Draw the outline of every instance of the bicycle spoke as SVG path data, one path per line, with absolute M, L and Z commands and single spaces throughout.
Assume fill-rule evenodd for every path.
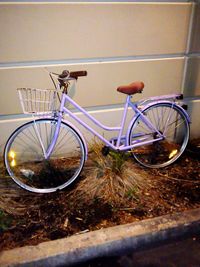
M 72 183 L 79 175 L 79 174 L 82 169 L 85 159 L 85 151 L 83 143 L 79 136 L 73 128 L 62 122 L 60 127 L 59 136 L 51 155 L 46 159 L 43 154 L 43 150 L 41 146 L 41 142 L 44 144 L 45 148 L 49 147 L 54 138 L 55 130 L 58 123 L 52 119 L 41 119 L 26 124 L 20 127 L 14 135 L 12 135 L 7 143 L 5 151 L 5 162 L 9 173 L 16 183 L 17 183 L 22 187 L 33 192 L 38 192 L 43 193 L 52 192 L 65 187 Z M 15 151 L 12 153 L 9 151 Z
M 66 138 L 69 133 L 68 131 L 64 136 L 64 137 L 63 139 L 63 137 L 60 137 L 60 139 L 58 143 L 57 142 L 54 150 L 54 152 L 56 152 L 61 148 L 62 148 L 64 143 L 63 142 L 63 141 L 65 137 Z M 73 138 L 73 135 L 70 136 L 72 137 L 67 138 L 64 142 L 66 142 L 72 144 L 73 143 L 71 139 Z M 75 139 L 74 142 L 76 142 Z
M 171 131 L 176 129 L 181 128 L 179 127 L 185 123 L 185 122 L 181 117 L 180 118 L 175 120 L 168 125 L 168 129 L 170 126 L 171 130 Z
M 159 104 L 154 104 L 143 111 L 147 119 L 156 127 L 157 131 L 152 132 L 149 136 L 149 140 L 154 142 L 146 144 L 143 141 L 140 146 L 132 150 L 135 158 L 138 162 L 145 166 L 154 168 L 167 166 L 177 160 L 183 152 L 187 144 L 189 136 L 189 126 L 186 118 L 183 112 L 173 104 L 167 103 L 157 103 Z M 146 124 L 140 115 L 137 119 L 133 124 L 132 129 L 129 136 L 130 144 L 138 143 L 139 140 L 138 133 L 146 135 L 150 131 L 146 129 Z M 159 137 L 159 132 L 164 134 L 163 138 L 162 140 L 154 141 L 155 139 Z

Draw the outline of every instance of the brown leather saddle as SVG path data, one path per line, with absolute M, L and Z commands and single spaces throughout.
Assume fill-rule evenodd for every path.
M 138 93 L 142 93 L 144 87 L 144 83 L 140 81 L 136 81 L 138 82 L 134 82 L 128 85 L 121 86 L 117 88 L 117 91 L 128 95 L 132 95 Z

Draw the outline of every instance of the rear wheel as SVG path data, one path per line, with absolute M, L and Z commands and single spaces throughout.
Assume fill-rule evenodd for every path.
M 85 159 L 85 149 L 83 141 L 77 132 L 69 125 L 63 122 L 61 124 L 59 135 L 54 148 L 49 158 L 45 160 L 43 150 L 47 151 L 48 148 L 52 141 L 57 124 L 57 120 L 53 119 L 39 119 L 39 120 L 28 122 L 17 129 L 10 137 L 5 147 L 4 156 L 5 165 L 9 174 L 18 185 L 27 190 L 40 193 L 49 193 L 68 186 L 78 177 L 83 167 Z M 40 146 L 42 141 L 44 149 Z
M 178 106 L 168 103 L 159 103 L 148 107 L 142 112 L 145 116 L 155 127 L 160 133 L 164 135 L 163 140 L 152 142 L 151 141 L 159 137 L 159 135 L 156 131 L 149 128 L 143 121 L 141 115 L 138 115 L 131 128 L 129 138 L 129 144 L 137 143 L 139 145 L 139 143 L 145 141 L 149 142 L 149 144 L 144 144 L 133 149 L 132 153 L 134 157 L 138 162 L 144 166 L 152 168 L 156 168 L 165 167 L 176 161 L 181 155 L 184 151 L 188 142 L 189 138 L 189 124 L 185 114 Z

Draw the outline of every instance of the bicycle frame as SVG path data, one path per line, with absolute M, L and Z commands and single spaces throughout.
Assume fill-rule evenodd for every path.
M 127 140 L 126 136 L 122 136 L 126 120 L 129 105 L 132 108 L 135 113 L 135 118 L 139 113 L 142 117 L 142 119 L 147 126 L 158 134 L 159 138 L 153 139 L 156 141 L 161 140 L 163 137 L 157 129 L 152 124 L 141 112 L 137 107 L 137 106 L 130 101 L 131 100 L 131 96 L 127 96 L 126 101 L 124 106 L 124 110 L 120 126 L 118 127 L 108 127 L 104 125 L 97 120 L 92 116 L 83 108 L 81 107 L 67 95 L 63 95 L 65 96 L 62 98 L 61 107 L 61 111 L 63 111 L 78 122 L 83 126 L 89 131 L 95 135 L 101 140 L 108 146 L 115 150 L 128 150 L 136 146 L 134 145 L 128 145 L 127 141 L 125 141 L 125 145 L 121 145 L 121 141 L 125 138 L 125 140 Z M 98 126 L 103 129 L 107 131 L 119 131 L 118 135 L 116 139 L 116 145 L 110 142 L 111 141 L 104 138 L 104 137 L 80 119 L 79 117 L 64 106 L 66 102 L 67 101 L 68 101 L 76 108 L 80 111 L 88 118 Z M 149 142 L 143 142 L 146 144 Z
M 152 143 L 163 139 L 164 138 L 163 134 L 158 131 L 155 127 L 143 114 L 138 108 L 137 105 L 132 103 L 131 100 L 132 96 L 127 96 L 126 101 L 124 106 L 124 110 L 120 126 L 118 127 L 108 127 L 101 123 L 92 116 L 83 108 L 74 101 L 66 94 L 63 93 L 60 106 L 60 111 L 59 111 L 57 127 L 51 144 L 46 154 L 46 158 L 49 157 L 53 149 L 59 134 L 60 125 L 63 117 L 63 113 L 67 114 L 84 127 L 90 132 L 96 136 L 101 140 L 109 147 L 114 150 L 125 151 L 136 147 L 141 145 L 146 144 Z M 128 145 L 128 137 L 129 131 L 126 132 L 126 136 L 122 136 L 126 120 L 128 109 L 130 106 L 135 113 L 133 118 L 135 118 L 140 114 L 143 121 L 147 126 L 151 130 L 157 133 L 158 138 L 152 138 L 151 140 L 145 141 L 144 137 L 140 139 L 139 137 L 132 145 Z M 72 111 L 65 107 L 66 102 L 69 102 L 71 104 L 83 114 L 91 121 L 99 127 L 107 131 L 118 131 L 118 135 L 117 138 L 113 138 L 109 140 L 105 138 L 82 120 L 75 114 Z M 133 120 L 130 122 L 131 125 Z M 130 124 L 129 126 L 130 129 Z

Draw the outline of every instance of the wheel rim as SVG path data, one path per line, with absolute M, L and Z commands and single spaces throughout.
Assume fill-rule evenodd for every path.
M 178 159 L 184 151 L 188 141 L 189 137 L 189 127 L 188 122 L 183 112 L 176 107 L 169 104 L 157 104 L 150 107 L 145 110 L 144 113 L 150 120 L 152 124 L 156 126 L 160 133 L 163 133 L 165 137 L 163 140 L 150 143 L 149 145 L 143 145 L 138 147 L 133 150 L 133 155 L 136 160 L 141 164 L 147 167 L 156 168 L 165 167 L 169 165 Z M 149 129 L 140 118 L 140 116 L 138 116 L 131 130 L 129 139 L 131 144 L 138 138 L 148 141 L 155 139 L 159 135 L 154 131 Z
M 53 192 L 59 189 L 62 189 L 72 183 L 77 178 L 81 171 L 85 160 L 85 151 L 83 143 L 79 136 L 71 127 L 64 123 L 61 124 L 59 136 L 53 151 L 49 158 L 45 159 L 43 155 L 43 151 L 37 133 L 38 132 L 44 146 L 45 151 L 49 147 L 55 131 L 57 122 L 54 120 L 46 120 L 37 120 L 37 131 L 34 123 L 28 123 L 17 130 L 11 137 L 6 145 L 5 154 L 5 161 L 7 169 L 10 175 L 14 180 L 17 183 L 22 187 L 33 192 L 46 193 Z

